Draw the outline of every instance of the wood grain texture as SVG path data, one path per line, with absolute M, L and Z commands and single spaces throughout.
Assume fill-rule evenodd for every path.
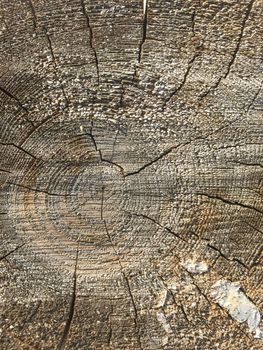
M 129 0 L 0 0 L 0 232 L 1 236 L 0 253 L 1 279 L 0 286 L 0 348 L 4 350 L 29 349 L 134 349 L 198 350 L 223 349 L 258 350 L 262 348 L 262 340 L 255 339 L 244 323 L 238 323 L 213 301 L 210 294 L 211 286 L 221 278 L 239 282 L 246 294 L 263 314 L 262 284 L 263 192 L 262 172 L 263 164 L 262 70 L 263 4 L 262 0 L 175 0 L 169 1 L 149 0 L 144 14 L 142 1 Z M 208 267 L 207 273 L 197 274 L 188 271 L 184 262 L 189 259 L 205 262 Z

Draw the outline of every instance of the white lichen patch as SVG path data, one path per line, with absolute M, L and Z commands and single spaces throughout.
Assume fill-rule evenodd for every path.
M 170 325 L 164 313 L 162 312 L 164 311 L 159 310 L 157 313 L 157 319 L 161 324 L 163 328 L 166 333 L 166 334 L 170 334 L 173 333 Z
M 187 271 L 191 273 L 200 274 L 208 272 L 209 268 L 207 264 L 205 262 L 199 261 L 199 262 L 192 259 L 189 259 L 181 263 L 181 264 Z
M 157 298 L 157 302 L 156 307 L 159 308 L 164 306 L 166 302 L 167 296 L 167 290 L 162 291 L 160 294 L 159 294 Z
M 261 318 L 260 314 L 257 308 L 246 296 L 240 289 L 240 285 L 235 282 L 231 282 L 224 280 L 220 280 L 211 287 L 211 296 L 214 300 L 214 301 L 227 310 L 231 317 L 241 323 L 246 322 L 250 330 L 250 331 L 254 333 L 254 337 L 259 339 L 263 339 L 263 333 L 260 329 L 259 326 Z
M 167 282 L 167 285 L 168 289 L 172 291 L 176 291 L 177 289 L 177 279 L 174 277 L 170 278 Z

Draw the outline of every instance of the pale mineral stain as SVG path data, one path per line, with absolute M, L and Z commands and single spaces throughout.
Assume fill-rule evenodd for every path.
M 205 262 L 199 261 L 199 262 L 192 259 L 189 259 L 181 263 L 181 264 L 188 272 L 196 274 L 200 274 L 208 272 L 209 268 L 207 264 Z
M 226 280 L 220 280 L 211 286 L 211 296 L 214 301 L 227 310 L 231 317 L 241 323 L 246 322 L 250 330 L 250 331 L 254 333 L 254 337 L 259 339 L 263 339 L 263 333 L 260 329 L 259 326 L 261 319 L 260 313 L 257 308 L 246 296 L 240 289 L 239 283 L 235 282 L 230 282 Z

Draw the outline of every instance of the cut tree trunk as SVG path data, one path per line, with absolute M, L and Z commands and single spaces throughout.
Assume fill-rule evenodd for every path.
M 244 297 L 258 310 L 257 317 L 263 310 L 262 287 L 263 186 L 262 175 L 263 161 L 262 72 L 263 2 L 259 0 L 177 0 L 171 1 L 107 0 L 0 0 L 0 40 L 1 44 L 0 79 L 0 232 L 1 236 L 0 255 L 1 276 L 0 285 L 0 349 L 150 349 L 208 350 L 213 349 L 262 350 L 262 341 L 248 325 L 250 318 L 240 319 L 239 297 L 225 300 L 213 297 L 213 286 L 217 283 L 239 283 Z M 238 309 L 236 318 L 231 307 Z

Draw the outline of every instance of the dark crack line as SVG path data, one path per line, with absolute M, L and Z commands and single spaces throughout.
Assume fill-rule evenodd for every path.
M 173 291 L 169 288 L 166 282 L 162 276 L 158 274 L 158 276 L 161 280 L 162 281 L 167 292 L 169 292 L 172 297 L 174 305 L 180 308 L 188 324 L 192 324 L 191 323 L 188 317 L 187 316 L 187 315 L 181 302 L 179 305 L 176 301 Z
M 149 0 L 143 0 L 144 3 L 143 7 L 143 22 L 142 39 L 139 47 L 138 62 L 140 64 L 142 56 L 143 50 L 143 46 L 146 40 L 147 34 L 148 15 L 148 4 Z
M 147 36 L 148 15 L 148 4 L 149 0 L 143 0 L 143 14 L 142 33 L 142 38 L 139 45 L 138 54 L 137 64 L 133 75 L 133 81 L 134 81 L 137 75 L 137 71 L 142 59 L 143 51 L 143 47 L 145 43 Z
M 163 158 L 174 150 L 178 149 L 178 148 L 186 146 L 198 140 L 204 140 L 208 138 L 210 136 L 224 129 L 225 128 L 230 127 L 228 126 L 232 124 L 228 124 L 227 126 L 223 126 L 215 130 L 204 136 L 200 136 L 190 140 L 184 143 L 182 143 L 172 146 L 165 150 L 158 156 L 138 169 L 132 172 L 131 172 L 124 174 L 124 177 L 129 177 L 127 176 L 135 175 L 139 173 L 146 168 L 150 166 L 158 161 Z
M 111 345 L 112 337 L 113 332 L 112 329 L 111 321 L 109 319 L 109 333 L 107 339 L 107 345 L 110 346 Z
M 95 62 L 96 66 L 97 78 L 98 85 L 100 85 L 100 74 L 98 57 L 97 52 L 94 45 L 94 41 L 93 32 L 92 28 L 90 24 L 90 19 L 88 15 L 85 7 L 84 0 L 80 0 L 82 11 L 85 17 L 86 21 L 87 28 L 89 32 L 89 44 L 94 54 Z
M 63 197 L 70 197 L 74 195 L 66 194 L 62 194 L 52 193 L 48 191 L 44 190 L 41 190 L 36 188 L 32 188 L 28 186 L 12 182 L 7 182 L 7 184 L 16 186 L 22 188 L 27 189 L 31 191 L 45 194 L 52 196 Z
M 250 15 L 255 0 L 251 0 L 247 7 L 246 13 L 245 14 L 241 25 L 241 29 L 240 33 L 238 37 L 237 44 L 231 59 L 228 65 L 228 67 L 227 71 L 223 77 L 226 78 L 230 72 L 232 66 L 235 62 L 237 54 L 239 50 L 240 46 L 243 36 L 246 24 L 247 21 Z
M 48 47 L 52 58 L 52 60 L 55 66 L 56 66 L 56 61 L 53 49 L 51 40 L 49 35 L 47 31 L 47 28 L 44 27 L 44 32 L 48 43 Z
M 225 255 L 218 247 L 216 247 L 213 245 L 209 243 L 208 242 L 207 246 L 215 251 L 219 254 L 219 256 L 223 257 L 224 259 L 230 262 L 236 262 L 238 263 L 246 269 L 249 269 L 249 267 L 243 262 L 239 259 L 237 258 L 230 258 Z
M 15 248 L 1 257 L 0 256 L 0 260 L 6 259 L 6 258 L 19 249 L 25 245 L 27 243 L 24 243 L 20 245 Z
M 174 96 L 183 88 L 187 80 L 189 74 L 193 65 L 193 64 L 197 57 L 199 57 L 199 53 L 197 53 L 189 60 L 188 65 L 188 66 L 184 74 L 183 80 L 182 81 L 178 87 L 178 88 L 175 89 L 165 101 L 163 108 L 166 106 L 173 97 Z
M 35 125 L 34 122 L 26 117 L 26 115 L 22 115 L 22 119 L 23 117 L 25 121 L 26 120 L 30 125 L 31 123 L 31 125 L 34 129 Z M 28 113 L 27 111 L 26 114 Z
M 1 172 L 7 173 L 11 173 L 12 172 L 1 168 L 0 171 Z
M 77 283 L 77 269 L 78 265 L 79 249 L 79 243 L 78 245 L 76 254 L 75 267 L 73 277 L 73 288 L 70 306 L 68 318 L 65 326 L 61 341 L 58 347 L 58 350 L 63 350 L 65 347 L 69 335 L 72 322 L 74 314 L 75 308 L 76 295 Z
M 260 259 L 261 256 L 263 251 L 263 246 L 261 245 L 258 252 L 255 256 L 253 260 L 255 261 L 249 266 L 249 269 L 251 269 L 256 266 L 261 265 L 262 263 Z M 246 221 L 242 221 L 257 232 L 261 234 L 262 236 L 263 232 L 263 231 L 262 231 L 255 226 Z
M 55 69 L 57 70 L 57 64 L 53 48 L 51 39 L 49 34 L 48 33 L 47 28 L 44 27 L 43 29 L 48 43 L 48 46 L 52 59 Z M 62 91 L 62 94 L 66 102 L 65 103 L 65 108 L 68 108 L 69 104 L 69 100 L 66 94 L 63 86 L 61 82 L 56 73 L 55 73 L 57 81 L 59 82 L 61 91 Z
M 228 65 L 226 73 L 219 77 L 219 78 L 216 83 L 212 86 L 205 92 L 201 94 L 199 98 L 200 100 L 204 98 L 208 95 L 210 94 L 210 92 L 218 88 L 219 84 L 221 83 L 222 79 L 224 79 L 229 75 L 231 68 L 235 62 L 240 46 L 242 40 L 245 27 L 251 11 L 255 0 L 252 0 L 248 5 L 244 18 L 241 24 L 241 29 L 240 33 L 238 37 L 237 44 L 231 59 Z M 248 112 L 250 108 L 254 101 L 253 101 L 251 105 L 249 105 L 246 111 L 247 112 Z
M 91 124 L 90 133 L 86 133 L 91 139 L 93 143 L 95 150 L 95 151 L 99 153 L 100 161 L 106 163 L 110 164 L 118 168 L 121 175 L 121 176 L 125 177 L 124 170 L 122 166 L 111 160 L 110 160 L 103 158 L 102 152 L 101 151 L 98 147 L 95 139 L 93 133 L 93 121 Z
M 194 276 L 193 278 L 193 274 L 187 270 L 184 266 L 181 265 L 181 266 L 183 269 L 190 277 L 194 286 L 195 286 L 199 293 L 199 294 L 203 296 L 209 305 L 211 305 L 211 303 L 207 296 L 201 289 L 196 282 Z
M 101 219 L 104 224 L 105 230 L 114 252 L 118 258 L 118 263 L 120 267 L 120 271 L 126 283 L 128 292 L 130 297 L 131 301 L 134 311 L 134 322 L 139 345 L 140 349 L 142 350 L 142 348 L 140 336 L 140 327 L 138 321 L 138 314 L 136 306 L 133 295 L 131 291 L 130 284 L 128 278 L 125 273 L 121 262 L 119 254 L 113 241 L 110 233 L 108 229 L 107 222 L 104 217 L 103 213 L 104 207 L 104 187 L 102 186 L 101 207 Z
M 11 99 L 15 101 L 19 107 L 23 110 L 28 114 L 29 112 L 23 105 L 21 101 L 14 95 L 3 87 L 1 85 L 0 87 L 0 91 L 10 98 Z M 31 123 L 33 123 L 27 119 L 26 120 Z
M 189 144 L 191 142 L 189 141 L 188 143 L 180 144 L 173 146 L 164 151 L 158 156 L 138 169 L 132 172 L 129 172 L 124 175 L 124 177 L 129 177 L 127 176 L 135 175 L 139 173 L 146 168 L 150 166 L 164 157 L 174 150 L 178 148 L 183 145 Z
M 40 301 L 42 300 L 39 300 L 35 308 L 31 314 L 25 321 L 21 329 L 22 330 L 24 330 L 25 329 L 27 324 L 30 323 L 37 313 L 40 307 L 42 302 Z
M 112 148 L 112 154 L 110 160 L 111 162 L 114 156 L 116 143 L 117 142 L 117 138 L 119 134 L 119 130 L 117 130 L 114 140 Z
M 256 100 L 261 90 L 263 81 L 262 80 L 258 90 L 256 92 L 250 103 L 246 109 L 246 113 L 248 113 Z
M 232 163 L 235 163 L 246 166 L 257 167 L 263 168 L 263 165 L 259 163 L 250 163 L 239 161 L 235 161 Z
M 30 131 L 30 132 L 22 142 L 20 145 L 20 147 L 23 146 L 23 145 L 26 141 L 27 140 L 31 137 L 31 135 L 35 132 L 44 124 L 51 119 L 59 114 L 59 112 L 56 112 L 52 115 L 47 117 L 37 125 L 35 126 L 33 130 Z
M 40 158 L 38 158 L 34 155 L 20 146 L 13 143 L 8 143 L 0 142 L 0 145 L 7 146 L 12 146 L 16 148 L 25 153 L 31 157 L 37 160 L 40 160 Z
M 133 216 L 145 218 L 145 219 L 149 220 L 159 227 L 166 230 L 167 231 L 175 237 L 187 243 L 187 241 L 179 235 L 173 231 L 169 228 L 165 226 L 162 225 L 154 219 L 146 215 L 142 214 L 134 213 L 127 211 L 124 210 L 122 211 L 128 214 Z
M 28 0 L 29 5 L 33 18 L 32 18 L 34 26 L 35 29 L 37 26 L 37 18 L 34 6 L 32 0 Z
M 230 205 L 237 206 L 244 208 L 253 210 L 261 214 L 263 214 L 263 211 L 254 207 L 250 205 L 244 204 L 236 201 L 232 201 L 219 196 L 207 194 L 208 193 L 195 193 L 196 195 L 203 196 L 213 199 L 218 200 L 222 202 Z

